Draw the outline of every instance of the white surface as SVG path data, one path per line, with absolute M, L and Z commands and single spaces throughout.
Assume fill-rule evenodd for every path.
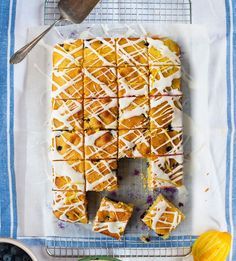
M 221 174 L 225 171 L 225 167 L 222 163 L 225 156 L 224 146 L 224 142 L 226 131 L 225 125 L 226 113 L 226 106 L 221 102 L 225 100 L 225 92 L 226 88 L 225 77 L 225 19 L 224 0 L 220 0 L 216 1 L 212 0 L 193 0 L 193 23 L 199 23 L 206 24 L 210 35 L 210 46 L 209 87 L 210 85 L 209 92 L 210 94 L 207 101 L 209 106 L 209 123 L 211 127 L 211 131 L 207 135 L 211 136 L 209 143 L 210 153 L 210 157 L 213 163 L 213 167 L 218 178 L 219 189 L 215 189 L 214 193 L 224 194 L 224 186 L 222 186 L 222 182 L 224 182 L 224 178 Z M 26 42 L 27 32 L 28 27 L 36 26 L 42 23 L 42 0 L 33 1 L 21 0 L 17 5 L 16 30 L 16 50 Z M 25 84 L 24 85 L 25 73 L 25 69 L 26 61 L 14 67 L 15 69 L 15 111 L 16 115 L 23 115 L 26 111 L 25 107 L 20 107 L 18 102 L 24 94 Z M 22 216 L 22 211 L 24 208 L 24 193 L 25 187 L 17 186 L 18 198 L 18 211 L 20 216 Z M 19 119 L 23 124 L 25 120 L 17 116 L 15 124 L 16 128 L 15 143 L 17 143 L 20 139 L 24 141 L 24 129 L 19 128 Z M 39 260 L 50 260 L 48 257 L 40 255 L 41 251 L 41 248 L 37 248 L 37 252 L 39 256 Z M 24 183 L 24 177 L 16 174 L 17 185 Z M 16 167 L 25 170 L 26 162 L 22 161 L 17 163 Z M 25 148 L 23 147 L 17 147 L 16 154 L 24 152 Z M 215 140 L 221 140 L 220 147 L 215 146 Z M 201 171 L 201 162 L 196 161 L 196 165 Z M 219 204 L 223 204 L 223 197 L 219 196 Z M 209 174 L 209 184 L 213 183 Z M 26 194 L 27 192 L 30 198 L 32 196 L 26 188 Z M 217 111 L 217 121 L 214 120 L 216 111 Z M 211 204 L 217 205 L 213 201 Z M 26 224 L 26 228 L 31 225 Z M 201 66 L 201 61 L 198 65 Z M 200 57 L 204 60 L 206 58 Z M 39 181 L 39 186 L 41 185 Z M 215 222 L 217 223 L 217 218 Z

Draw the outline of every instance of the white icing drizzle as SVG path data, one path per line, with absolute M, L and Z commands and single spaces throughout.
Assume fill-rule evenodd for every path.
M 111 85 L 116 79 L 116 69 L 111 67 L 109 68 L 104 67 L 102 68 L 85 68 L 83 69 L 84 75 L 87 81 L 89 78 L 89 81 L 84 83 L 84 88 L 86 91 L 90 91 L 89 95 L 85 96 L 88 98 L 107 97 L 116 97 L 117 93 L 116 95 L 117 86 L 115 85 L 111 87 Z M 92 90 L 90 90 L 90 85 L 91 83 L 95 83 Z M 104 77 L 105 77 L 108 84 L 101 80 L 103 76 Z M 93 75 L 99 72 L 99 76 L 97 77 Z
M 111 168 L 111 164 L 117 161 L 115 160 L 100 160 L 99 162 L 87 161 L 87 165 L 89 164 L 90 169 L 86 169 L 85 176 L 86 174 L 86 191 L 97 191 L 96 187 L 101 184 L 103 188 L 102 190 L 107 190 L 109 191 L 111 189 L 112 183 L 117 184 L 116 172 Z M 93 182 L 89 182 L 89 176 L 93 176 L 95 173 L 99 174 L 99 178 Z
M 54 142 L 53 155 L 53 160 L 61 160 L 65 159 L 70 160 L 70 158 L 68 158 L 67 157 L 70 153 L 75 152 L 74 156 L 73 154 L 74 158 L 76 153 L 77 156 L 77 159 L 83 159 L 83 134 L 79 132 L 73 132 L 69 134 L 72 135 L 76 135 L 78 136 L 80 140 L 79 144 L 75 145 L 68 140 L 67 139 L 64 134 L 67 132 L 65 131 L 55 131 L 52 133 Z M 63 155 L 57 151 L 57 136 L 61 136 L 59 137 L 63 140 L 63 144 L 61 145 L 62 147 L 65 143 L 68 146 L 66 150 Z M 73 160 L 76 160 L 76 158 L 71 159 Z
M 148 173 L 150 182 L 149 184 L 152 189 L 154 188 L 167 187 L 174 187 L 178 186 L 177 183 L 183 180 L 183 155 L 175 155 L 171 156 L 167 156 L 159 157 L 155 159 L 149 161 L 150 168 L 149 175 Z M 171 165 L 171 160 L 174 161 L 176 166 Z
M 67 68 L 72 67 L 79 66 L 81 65 L 81 61 L 83 58 L 81 54 L 81 56 L 78 56 L 74 54 L 78 54 L 78 52 L 82 51 L 83 45 L 84 44 L 78 45 L 76 45 L 75 42 L 66 42 L 63 44 L 68 44 L 74 47 L 73 48 L 73 49 L 69 51 L 67 51 L 62 47 L 58 44 L 55 46 L 54 51 L 54 56 L 59 55 L 61 59 L 58 60 L 57 63 L 54 64 L 54 68 L 57 68 L 64 63 L 66 63 L 66 66 Z M 80 53 L 82 54 L 82 52 Z
M 147 41 L 149 44 L 148 49 L 152 48 L 152 47 L 158 50 L 161 54 L 162 55 L 160 59 L 167 58 L 168 60 L 169 61 L 162 62 L 156 57 L 154 55 L 154 57 L 149 53 L 150 58 L 149 61 L 151 65 L 155 65 L 168 64 L 180 65 L 180 60 L 179 56 L 178 56 L 165 45 L 163 40 L 159 39 L 155 39 L 148 37 L 147 36 Z
M 132 156 L 135 157 L 141 157 L 143 156 L 139 150 L 138 149 L 136 145 L 144 144 L 145 145 L 148 147 L 150 146 L 150 143 L 147 130 L 139 130 L 135 129 L 137 130 L 133 130 L 121 131 L 119 133 L 119 158 L 127 157 L 127 151 L 133 150 L 132 151 Z M 132 134 L 134 136 L 132 140 L 128 140 L 130 139 L 129 135 Z
M 170 69 L 174 66 L 170 65 L 171 66 L 156 67 L 151 67 L 151 71 L 152 69 L 153 71 L 150 76 L 150 91 L 155 91 L 153 94 L 153 95 L 162 94 L 177 95 L 181 95 L 182 94 L 180 90 L 172 88 L 169 92 L 167 89 L 167 87 L 171 87 L 174 79 L 180 79 L 181 75 L 181 68 L 176 66 L 174 67 L 179 69 L 175 72 L 171 74 L 170 73 Z M 165 72 L 169 73 L 170 75 L 169 74 L 166 78 L 164 75 L 164 71 Z
M 135 65 L 147 65 L 148 58 L 147 57 L 147 48 L 143 48 L 139 46 L 139 42 L 140 43 L 143 41 L 145 41 L 145 38 L 126 38 L 125 37 L 126 43 L 122 44 L 119 41 L 125 38 L 119 38 L 116 40 L 117 52 L 118 62 L 117 62 L 119 67 L 120 66 L 124 64 Z M 133 50 L 129 50 L 128 52 L 125 48 L 129 48 L 127 47 L 132 47 Z M 141 62 L 138 60 L 142 57 L 143 58 Z
M 68 222 L 81 222 L 81 220 L 85 219 L 87 214 L 86 213 L 86 204 L 85 193 L 81 191 L 69 191 L 71 192 L 65 191 L 53 191 L 53 206 L 52 204 L 53 211 L 57 211 L 61 214 L 60 215 L 59 219 Z M 67 213 L 70 211 L 74 211 L 72 210 L 76 210 L 80 212 L 80 216 L 78 216 L 76 220 L 71 220 L 67 217 Z M 79 198 L 82 194 L 84 200 L 79 200 Z M 74 202 L 75 200 L 76 198 L 76 202 Z
M 126 226 L 126 222 L 116 221 L 112 222 L 105 222 L 101 223 L 97 222 L 94 223 L 94 229 L 96 232 L 100 232 L 100 233 L 104 231 L 109 231 L 109 233 L 116 234 L 120 235 L 121 231 L 123 232 L 124 231 Z
M 92 67 L 97 66 L 95 65 L 99 62 L 98 61 L 102 62 L 102 66 L 113 66 L 115 65 L 115 61 L 111 61 L 111 62 L 106 59 L 106 57 L 108 57 L 111 55 L 115 55 L 115 43 L 114 39 L 109 38 L 105 39 L 107 38 L 96 37 L 96 38 L 88 40 L 84 40 L 84 47 L 89 49 L 92 53 L 93 55 L 95 54 L 96 55 L 96 59 L 89 57 L 91 55 L 86 56 L 85 54 L 85 65 L 87 60 L 88 62 L 89 60 L 89 66 Z M 105 54 L 101 55 L 100 52 L 104 47 L 104 46 L 109 47 L 109 51 Z M 101 42 L 101 44 L 96 50 L 92 47 L 92 43 L 94 43 L 95 42 Z M 93 62 L 92 64 L 90 63 Z
M 75 68 L 70 68 L 66 69 L 61 69 L 55 70 L 54 69 L 53 74 L 57 77 L 54 81 L 52 77 L 52 83 L 56 88 L 56 90 L 53 90 L 51 94 L 52 94 L 52 98 L 59 99 L 68 98 L 66 99 L 75 98 L 79 98 L 81 97 L 81 93 L 80 92 L 82 89 L 82 73 L 78 71 L 72 79 L 70 75 L 69 76 L 70 71 L 77 70 L 79 70 Z M 67 90 L 70 86 L 71 89 L 73 86 L 73 91 L 70 95 L 67 91 Z M 63 84 L 62 85 L 57 83 L 57 78 L 60 78 L 60 83 L 62 80 Z M 78 84 L 81 83 L 81 86 Z
M 125 93 L 121 96 L 130 96 L 135 95 L 133 96 L 144 95 L 148 95 L 148 71 L 146 67 L 139 67 L 141 68 L 133 67 L 129 67 L 128 73 L 124 77 L 120 74 L 119 70 L 126 70 L 122 68 L 118 70 L 117 78 L 119 85 L 119 93 L 123 92 Z M 141 83 L 140 81 L 140 76 L 142 79 Z
M 76 165 L 82 164 L 84 163 L 76 161 L 71 165 L 72 162 L 62 161 L 54 161 L 53 164 L 53 189 L 58 190 L 73 190 L 74 185 L 78 191 L 85 191 L 85 184 L 84 173 L 77 170 L 76 169 Z M 56 177 L 61 177 L 65 178 L 68 182 L 63 187 L 59 189 L 56 185 L 55 182 L 55 178 L 58 178 Z
M 85 106 L 86 118 L 91 119 L 95 118 L 104 128 L 109 129 L 116 129 L 117 127 L 117 116 L 118 104 L 118 100 L 115 98 L 111 98 L 113 99 L 93 99 L 85 100 Z M 105 122 L 101 120 L 100 114 L 106 112 L 107 112 L 112 116 L 113 120 L 110 124 L 105 125 Z M 113 113 L 111 109 L 115 109 Z
M 97 131 L 91 134 L 87 134 L 89 133 L 85 132 L 85 145 L 88 149 L 89 146 L 90 151 L 89 155 L 86 155 L 86 158 L 100 158 L 102 154 L 103 158 L 116 158 L 117 150 L 117 132 L 112 130 L 107 131 L 105 130 L 99 130 L 101 131 Z M 96 140 L 103 136 L 103 135 L 107 133 L 110 133 L 112 136 L 112 140 L 109 142 L 103 143 L 105 144 L 101 147 L 96 146 Z M 114 152 L 112 153 L 108 153 L 107 151 L 111 146 L 114 147 Z
M 181 96 L 160 96 L 156 97 L 151 97 L 150 101 L 151 112 L 150 117 L 151 127 L 154 128 L 160 128 L 169 125 L 170 123 L 172 127 L 182 127 L 182 109 Z
M 82 111 L 82 100 L 54 100 L 53 105 L 52 118 L 52 122 L 53 130 L 74 130 L 72 129 L 78 130 L 82 130 L 82 113 L 80 118 L 79 119 L 78 113 Z M 60 122 L 61 124 L 57 127 L 53 124 L 54 119 Z M 56 103 L 62 103 L 58 109 L 54 108 Z
M 165 141 L 158 146 L 152 142 L 151 143 L 151 151 L 152 155 L 160 155 L 160 153 L 158 151 L 163 147 L 167 146 L 167 145 L 172 147 L 172 149 L 165 153 L 166 155 L 173 154 L 181 154 L 183 153 L 182 138 L 182 129 L 180 128 L 178 129 L 174 129 L 172 130 L 177 132 L 176 133 L 175 135 L 171 137 L 166 129 L 158 129 L 158 133 L 156 130 L 152 131 L 151 132 L 151 136 L 154 137 L 154 134 L 156 138 L 156 136 L 165 136 Z M 176 141 L 179 140 L 179 141 L 175 146 L 175 141 Z

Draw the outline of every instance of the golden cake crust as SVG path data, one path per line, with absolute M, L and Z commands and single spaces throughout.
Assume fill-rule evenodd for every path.
M 52 102 L 52 129 L 55 130 L 77 130 L 82 131 L 83 129 L 83 120 L 82 99 L 72 100 L 57 100 L 53 99 Z
M 148 128 L 149 126 L 149 102 L 147 97 L 143 96 L 140 96 L 136 97 L 130 97 L 120 98 L 119 101 L 119 129 L 131 129 L 144 128 Z
M 145 129 L 138 129 L 134 130 L 119 130 L 118 147 L 119 152 L 118 157 L 121 158 L 126 158 L 124 157 L 131 158 L 147 158 L 150 154 L 150 135 L 149 130 Z
M 100 67 L 96 68 L 85 68 L 83 69 L 84 75 L 84 97 L 87 98 L 92 98 L 113 97 L 117 97 L 117 85 L 116 68 L 112 67 Z
M 85 163 L 85 168 L 86 186 L 86 190 L 89 191 L 113 191 L 118 189 L 117 179 L 116 175 L 117 165 L 117 161 L 116 159 L 113 159 L 109 160 L 86 160 Z
M 118 149 L 117 144 L 118 142 L 117 131 L 113 130 L 101 130 L 97 131 L 90 129 L 85 131 L 85 155 L 86 159 L 116 159 L 117 157 L 117 151 Z
M 84 128 L 87 129 L 91 128 L 94 129 L 116 129 L 117 127 L 118 102 L 117 98 L 103 98 L 101 99 L 85 99 L 84 102 Z
M 81 67 L 77 67 L 75 68 L 68 68 L 64 69 L 60 68 L 58 69 L 54 69 L 52 73 L 52 98 L 57 99 L 74 99 L 81 98 L 83 95 L 83 80 L 82 69 Z
M 95 232 L 99 232 L 103 234 L 114 238 L 119 240 L 124 233 L 125 229 L 133 211 L 133 206 L 131 205 L 126 204 L 122 202 L 116 202 L 112 201 L 107 198 L 103 198 L 101 202 L 100 206 L 97 212 L 93 226 L 93 231 Z
M 53 68 L 72 68 L 77 67 L 82 65 L 83 61 L 83 39 L 79 39 L 71 42 L 65 42 L 54 46 L 53 57 Z
M 159 195 L 152 205 L 146 212 L 145 216 L 142 219 L 143 222 L 158 235 L 164 238 L 168 238 L 171 232 L 176 229 L 176 228 L 185 218 L 185 217 L 182 212 L 171 203 L 161 194 L 159 194 Z
M 56 190 L 67 191 L 65 190 L 81 191 L 85 191 L 85 187 L 84 168 L 84 162 L 79 160 L 75 161 L 55 161 L 51 164 L 53 164 L 53 189 Z
M 181 68 L 180 66 L 170 65 L 164 65 L 160 66 L 151 66 L 150 69 L 149 85 L 150 87 L 150 95 L 180 95 L 182 94 L 181 89 Z
M 148 67 L 141 66 L 137 67 L 118 67 L 117 70 L 118 91 L 119 98 L 120 97 L 135 96 L 148 95 L 148 78 L 149 72 Z
M 161 188 L 174 187 L 178 187 L 183 185 L 183 155 L 172 155 L 174 156 L 170 156 L 154 157 L 150 159 L 149 158 L 148 177 L 148 186 L 150 190 Z
M 115 56 L 116 58 L 115 47 L 115 40 L 111 38 L 102 38 L 98 37 L 98 38 L 84 40 L 84 64 L 83 62 L 84 67 L 93 67 L 114 66 L 116 65 Z
M 52 206 L 53 210 L 53 215 L 60 220 L 73 223 L 77 223 L 77 222 L 86 224 L 87 222 L 88 224 L 87 209 L 87 202 L 85 192 L 81 191 L 53 191 L 53 204 Z
M 53 160 L 77 160 L 84 159 L 83 139 L 83 135 L 81 132 L 77 131 L 53 131 L 52 136 Z
M 165 129 L 161 128 L 157 129 L 151 130 L 151 155 L 154 156 L 161 156 L 166 155 L 181 154 L 183 153 L 182 140 L 183 139 L 182 134 L 182 128 L 172 128 L 172 130 Z
M 145 38 L 119 38 L 117 39 L 116 40 L 117 60 L 117 65 L 121 67 L 130 66 L 147 66 L 148 64 L 148 60 L 147 43 Z
M 182 127 L 182 96 L 158 96 L 154 97 L 150 97 L 150 127 L 151 129 L 162 128 L 166 128 L 170 129 L 173 127 Z

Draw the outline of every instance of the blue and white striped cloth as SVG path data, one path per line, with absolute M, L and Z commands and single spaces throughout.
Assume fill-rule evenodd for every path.
M 14 82 L 14 67 L 9 64 L 9 59 L 14 50 L 15 40 L 15 24 L 17 4 L 16 0 L 0 1 L 0 30 L 1 34 L 0 63 L 0 117 L 0 237 L 12 237 L 17 238 L 17 200 L 14 165 L 14 89 L 17 85 Z M 232 233 L 236 239 L 235 233 L 236 215 L 236 136 L 235 132 L 236 122 L 236 1 L 232 0 L 225 0 L 225 4 L 226 14 L 225 23 L 227 35 L 226 65 L 227 77 L 227 122 L 228 126 L 227 135 L 227 147 L 226 168 L 225 173 L 227 182 L 225 190 L 226 194 L 225 200 L 226 210 L 226 218 L 228 226 L 228 231 Z M 230 260 L 236 260 L 236 242 L 234 239 L 233 244 L 233 248 L 231 252 Z

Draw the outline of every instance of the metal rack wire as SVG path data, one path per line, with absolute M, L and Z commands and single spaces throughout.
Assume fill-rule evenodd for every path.
M 90 14 L 85 21 L 87 23 L 114 23 L 137 22 L 146 22 L 177 23 L 183 23 L 188 24 L 192 22 L 191 5 L 191 0 L 101 0 Z M 59 11 L 57 7 L 59 0 L 46 0 L 44 8 L 44 21 L 45 25 L 49 25 L 59 18 Z
M 65 237 L 51 237 L 46 240 L 46 246 L 47 252 L 50 256 L 67 258 L 65 257 L 106 256 L 121 258 L 128 257 L 150 257 L 150 261 L 155 257 L 180 257 L 187 256 L 190 252 L 192 243 L 195 238 L 191 236 L 172 236 L 166 240 L 161 239 L 158 237 L 152 237 L 150 242 L 145 243 L 141 241 L 139 236 L 129 237 L 124 237 L 121 242 L 102 236 L 94 237 L 93 234 L 88 234 L 88 237 L 67 238 Z M 85 23 L 128 23 L 132 22 L 159 23 L 181 23 L 188 24 L 192 22 L 191 4 L 191 0 L 101 0 L 85 21 Z M 57 6 L 59 0 L 46 0 L 44 7 L 44 24 L 49 25 L 59 18 L 59 12 Z

